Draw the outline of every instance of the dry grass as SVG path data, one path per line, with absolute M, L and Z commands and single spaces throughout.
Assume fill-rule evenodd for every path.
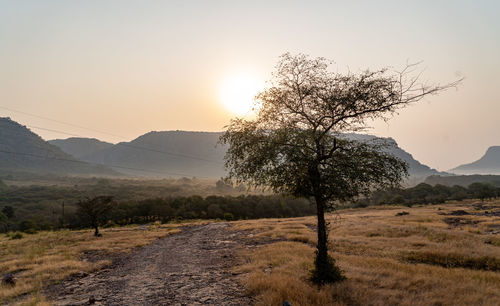
M 91 230 L 71 231 L 42 232 L 31 235 L 24 234 L 22 239 L 11 239 L 11 235 L 0 235 L 0 275 L 13 272 L 18 280 L 15 286 L 0 285 L 0 304 L 15 302 L 22 305 L 44 305 L 48 304 L 41 293 L 41 289 L 45 286 L 56 283 L 73 274 L 80 272 L 91 272 L 110 264 L 109 260 L 103 259 L 117 253 L 128 252 L 134 248 L 146 245 L 161 237 L 178 232 L 180 224 L 157 224 L 146 226 L 137 226 L 102 229 L 102 237 L 96 238 Z M 188 224 L 197 224 L 202 222 L 192 222 Z M 90 256 L 93 260 L 87 260 Z
M 289 219 L 269 219 L 234 222 L 234 230 L 252 230 L 251 237 L 271 237 L 282 241 L 251 250 L 242 251 L 243 263 L 236 269 L 244 274 L 243 282 L 250 292 L 257 296 L 259 305 L 281 305 L 286 299 L 295 305 L 500 305 L 500 273 L 496 272 L 500 266 L 500 235 L 496 231 L 500 225 L 500 217 L 477 215 L 452 216 L 447 214 L 457 210 L 464 210 L 470 213 L 482 213 L 500 210 L 500 202 L 494 202 L 477 209 L 471 202 L 409 208 L 385 207 L 345 210 L 328 217 L 331 229 L 329 243 L 332 254 L 349 279 L 341 283 L 324 287 L 319 290 L 308 281 L 309 272 L 312 268 L 316 238 L 314 230 L 315 221 L 314 217 Z M 448 224 L 443 220 L 448 217 L 459 218 L 463 222 Z M 408 215 L 395 215 L 406 210 Z

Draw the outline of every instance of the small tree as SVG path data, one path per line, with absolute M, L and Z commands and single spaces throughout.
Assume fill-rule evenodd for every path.
M 100 196 L 92 198 L 86 198 L 85 200 L 81 200 L 77 203 L 78 209 L 77 213 L 81 216 L 88 222 L 91 227 L 95 229 L 94 236 L 98 237 L 102 235 L 100 235 L 98 227 L 102 224 L 107 220 L 106 215 L 113 207 L 113 197 L 109 196 Z
M 6 215 L 1 212 L 0 213 L 0 232 L 7 232 L 8 228 L 8 219 Z
M 10 219 L 14 218 L 15 214 L 14 208 L 11 206 L 6 206 L 2 208 L 2 213 L 9 219 Z
M 0 179 L 0 191 L 3 191 L 8 190 L 8 186 Z
M 479 198 L 483 203 L 486 198 L 492 198 L 496 197 L 496 188 L 493 186 L 489 184 L 476 182 L 469 185 L 468 188 L 474 198 Z
M 387 118 L 397 110 L 430 95 L 435 94 L 455 84 L 443 86 L 426 86 L 418 83 L 418 76 L 411 77 L 413 66 L 409 66 L 400 73 L 392 73 L 387 69 L 342 75 L 328 71 L 328 63 L 324 58 L 310 59 L 304 55 L 284 54 L 277 66 L 270 87 L 256 96 L 261 105 L 255 120 L 233 119 L 219 141 L 230 145 L 225 157 L 225 163 L 229 171 L 229 178 L 255 186 L 269 187 L 275 191 L 314 199 L 317 208 L 318 236 L 316 257 L 312 280 L 319 284 L 338 281 L 344 278 L 327 251 L 327 229 L 324 212 L 337 201 L 347 201 L 380 187 L 397 186 L 407 173 L 407 164 L 382 150 L 384 143 L 355 141 L 344 136 L 346 132 L 360 131 L 370 119 Z

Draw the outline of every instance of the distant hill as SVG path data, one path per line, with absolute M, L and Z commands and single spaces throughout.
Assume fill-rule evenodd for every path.
M 434 175 L 426 178 L 424 182 L 428 184 L 433 185 L 439 184 L 449 186 L 459 185 L 465 187 L 466 187 L 473 183 L 487 183 L 496 186 L 500 186 L 500 175 L 460 175 L 444 176 Z
M 216 146 L 220 133 L 203 132 L 169 131 L 163 132 L 150 132 L 131 141 L 119 143 L 109 148 L 97 151 L 81 158 L 85 161 L 109 165 L 116 165 L 143 170 L 119 169 L 120 171 L 130 175 L 161 177 L 178 176 L 213 177 L 217 178 L 225 175 L 223 160 L 226 148 L 222 146 Z
M 69 154 L 78 159 L 84 159 L 85 156 L 92 154 L 98 151 L 110 148 L 114 145 L 111 143 L 101 141 L 94 138 L 74 138 L 62 139 L 49 140 L 49 143 L 58 147 L 63 151 Z
M 91 164 L 79 161 L 72 156 L 64 152 L 59 148 L 50 144 L 24 126 L 21 125 L 9 118 L 0 118 L 0 169 L 12 171 L 17 171 L 43 173 L 50 173 L 62 175 L 117 175 L 118 173 L 106 167 Z
M 457 174 L 496 174 L 500 175 L 500 146 L 491 146 L 486 152 L 483 157 L 476 161 L 468 164 L 462 165 L 448 171 Z
M 386 143 L 387 147 L 386 151 L 393 155 L 407 162 L 409 168 L 410 180 L 409 184 L 415 184 L 423 181 L 427 177 L 431 175 L 441 175 L 445 176 L 450 174 L 444 172 L 440 172 L 425 165 L 414 159 L 412 155 L 401 148 L 400 148 L 395 140 L 391 138 L 382 138 L 371 135 L 361 134 L 347 134 L 348 137 L 359 141 L 369 141 L 380 140 Z
M 147 170 L 143 171 L 116 169 L 131 175 L 155 176 L 159 177 L 179 174 L 187 176 L 210 177 L 220 177 L 225 175 L 223 160 L 226 150 L 226 146 L 216 145 L 221 133 L 213 132 L 162 131 L 164 132 L 151 132 L 141 136 L 130 142 L 123 142 L 81 157 L 85 161 L 109 165 L 116 165 Z M 410 167 L 410 184 L 420 182 L 430 175 L 445 175 L 445 174 L 420 163 L 412 157 L 409 153 L 398 147 L 397 143 L 391 138 L 379 138 L 370 135 L 356 134 L 348 134 L 347 137 L 362 141 L 380 139 L 388 144 L 388 151 L 407 162 Z M 83 147 L 89 140 L 72 138 L 73 147 L 80 147 L 79 141 Z M 52 143 L 60 145 L 60 141 Z M 64 146 L 59 146 L 64 150 Z

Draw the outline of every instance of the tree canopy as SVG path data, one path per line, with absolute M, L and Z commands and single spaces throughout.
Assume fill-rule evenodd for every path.
M 449 84 L 444 86 L 423 84 L 418 81 L 419 75 L 414 76 L 415 65 L 409 65 L 399 73 L 385 69 L 343 74 L 329 71 L 328 67 L 330 62 L 323 58 L 312 59 L 303 54 L 293 55 L 286 53 L 281 58 L 276 67 L 270 86 L 256 96 L 258 112 L 256 118 L 247 120 L 240 118 L 232 120 L 220 140 L 229 146 L 225 159 L 230 178 L 256 186 L 264 186 L 279 192 L 312 198 L 316 201 L 318 220 L 318 253 L 314 280 L 321 283 L 343 279 L 339 271 L 334 269 L 327 255 L 327 236 L 324 214 L 325 209 L 335 201 L 345 201 L 369 192 L 376 188 L 390 186 L 398 186 L 407 173 L 407 165 L 399 159 L 383 151 L 384 142 L 361 142 L 345 137 L 345 133 L 366 129 L 368 120 L 380 118 L 387 119 L 398 110 L 427 96 L 435 94 L 456 84 Z

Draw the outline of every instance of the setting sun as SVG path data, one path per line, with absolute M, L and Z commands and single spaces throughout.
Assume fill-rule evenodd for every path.
M 263 82 L 261 82 L 256 78 L 250 75 L 239 74 L 241 75 L 234 75 L 227 78 L 222 82 L 219 91 L 219 95 L 220 101 L 228 111 L 236 115 L 243 116 L 251 112 L 254 105 L 254 99 L 258 92 L 263 89 Z

